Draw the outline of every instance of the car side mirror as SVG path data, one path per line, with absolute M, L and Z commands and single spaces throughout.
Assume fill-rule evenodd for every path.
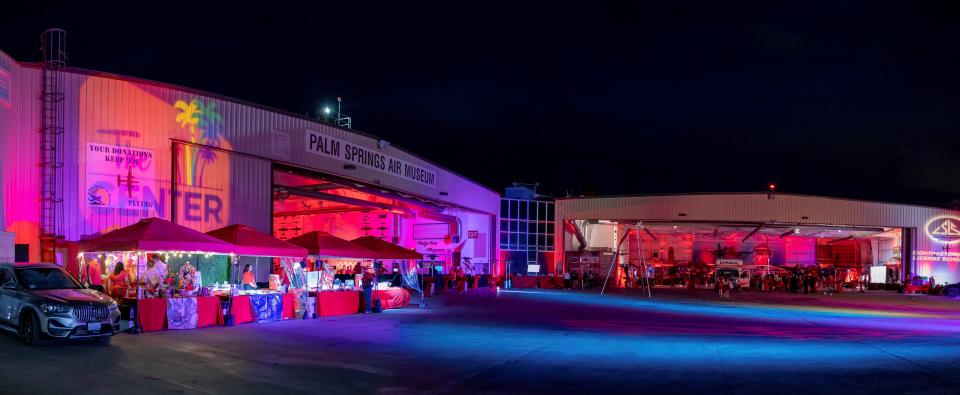
M 9 282 L 4 284 L 3 283 L 2 289 L 15 290 L 17 290 L 17 287 L 15 283 Z

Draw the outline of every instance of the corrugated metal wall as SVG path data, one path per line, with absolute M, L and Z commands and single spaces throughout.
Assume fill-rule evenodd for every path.
M 212 156 L 183 163 L 205 179 L 184 182 L 190 184 L 220 185 L 219 191 L 207 188 L 200 194 L 219 193 L 226 197 L 224 218 L 217 218 L 215 202 L 200 198 L 204 202 L 202 221 L 190 224 L 203 231 L 241 221 L 268 232 L 270 227 L 270 159 L 376 184 L 496 216 L 499 206 L 499 194 L 393 146 L 378 149 L 376 139 L 316 122 L 223 98 L 206 96 L 167 85 L 79 71 L 65 72 L 65 157 L 64 218 L 69 219 L 62 230 L 68 240 L 75 240 L 134 223 L 143 217 L 158 216 L 170 219 L 175 204 L 183 205 L 182 197 L 162 196 L 171 192 L 172 139 L 206 145 L 263 158 L 235 155 L 219 162 Z M 38 180 L 36 164 L 38 160 L 39 82 L 40 70 L 30 65 L 16 65 L 12 73 L 13 103 L 4 121 L 3 160 L 8 166 L 3 168 L 6 226 L 24 240 L 36 239 Z M 93 143 L 153 150 L 156 180 L 144 180 L 161 195 L 161 207 L 152 210 L 93 207 L 87 204 L 87 143 Z M 306 152 L 304 144 L 306 130 L 311 130 L 436 171 L 438 184 L 435 188 L 358 166 L 351 170 L 344 169 L 343 162 Z M 175 107 L 179 100 L 185 105 L 196 104 L 213 117 L 201 116 L 200 122 L 205 122 L 203 132 L 176 119 L 183 110 Z M 277 136 L 289 137 L 289 149 L 274 145 Z M 212 171 L 222 165 L 230 171 Z
M 960 213 L 956 211 L 929 207 L 783 194 L 775 194 L 771 200 L 766 193 L 750 194 L 719 194 L 563 199 L 557 200 L 557 206 L 565 219 L 615 219 L 689 221 L 729 221 L 829 224 L 861 226 L 922 227 L 927 219 L 935 215 Z
M 11 66 L 11 96 L 10 109 L 6 117 L 0 150 L 4 164 L 2 171 L 5 219 L 5 226 L 7 231 L 16 233 L 16 243 L 30 244 L 30 250 L 38 259 L 39 215 L 39 169 L 37 165 L 39 154 L 38 139 L 40 105 L 39 98 L 39 74 L 33 70 L 26 70 L 14 62 Z

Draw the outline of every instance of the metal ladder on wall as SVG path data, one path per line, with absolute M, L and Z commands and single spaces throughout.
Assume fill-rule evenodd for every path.
M 62 227 L 58 212 L 62 211 L 62 199 L 60 194 L 63 187 L 63 175 L 59 174 L 63 164 L 63 152 L 61 148 L 64 139 L 63 116 L 64 95 L 62 91 L 63 79 L 62 71 L 66 61 L 65 45 L 66 41 L 66 32 L 61 29 L 48 29 L 41 35 L 42 67 L 41 90 L 41 107 L 39 155 L 40 193 L 40 262 L 56 263 L 56 241 Z

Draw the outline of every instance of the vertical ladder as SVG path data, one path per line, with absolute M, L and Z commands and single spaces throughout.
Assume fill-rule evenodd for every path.
M 652 297 L 652 285 L 647 274 L 647 268 L 645 258 L 645 252 L 643 246 L 642 238 L 640 236 L 641 226 L 639 222 L 636 225 L 636 230 L 635 235 L 638 245 L 639 255 L 640 261 L 641 279 L 641 291 L 646 290 L 647 296 L 648 298 Z
M 59 193 L 62 189 L 63 177 L 59 170 L 63 167 L 63 107 L 64 95 L 62 91 L 63 81 L 62 70 L 66 61 L 65 45 L 66 33 L 63 29 L 48 29 L 41 36 L 41 51 L 43 56 L 40 99 L 41 107 L 39 156 L 40 218 L 40 262 L 56 263 L 56 240 L 62 227 L 58 212 L 62 211 L 62 199 Z

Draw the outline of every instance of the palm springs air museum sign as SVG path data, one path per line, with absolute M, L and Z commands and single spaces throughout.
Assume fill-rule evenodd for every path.
M 304 146 L 307 152 L 316 155 L 323 156 L 376 171 L 433 188 L 437 188 L 437 176 L 436 171 L 360 146 L 316 131 L 306 130 Z

